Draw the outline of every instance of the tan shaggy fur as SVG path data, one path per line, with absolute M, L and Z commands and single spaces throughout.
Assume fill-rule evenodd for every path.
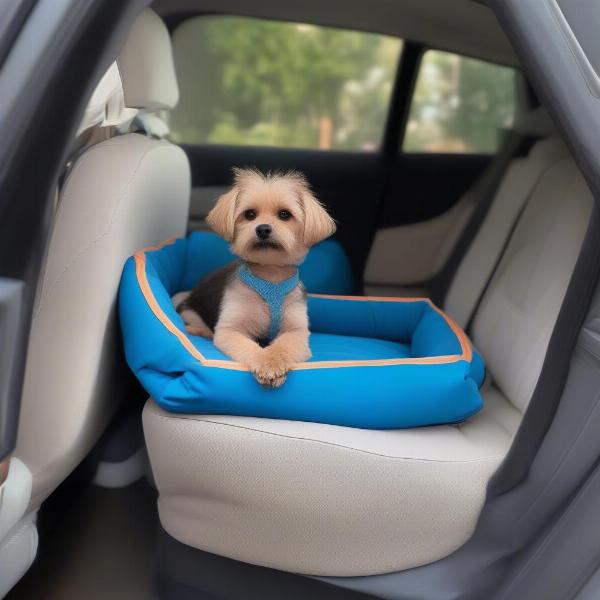
M 246 262 L 254 275 L 276 284 L 292 276 L 311 246 L 333 234 L 335 230 L 335 223 L 312 193 L 304 176 L 297 172 L 279 173 L 265 175 L 253 169 L 234 169 L 235 183 L 230 191 L 221 196 L 206 219 L 212 229 L 230 243 L 232 252 Z M 285 298 L 281 326 L 277 336 L 267 347 L 261 347 L 256 341 L 265 337 L 269 329 L 270 317 L 269 308 L 260 296 L 236 277 L 231 277 L 223 292 L 218 319 L 213 333 L 198 314 L 186 307 L 179 311 L 190 334 L 213 338 L 216 346 L 234 360 L 247 365 L 261 385 L 277 387 L 284 383 L 288 372 L 294 363 L 306 361 L 310 357 L 308 320 L 304 290 L 299 285 Z M 257 225 L 269 225 L 271 229 L 270 241 L 274 247 L 258 247 Z M 183 299 L 179 296 L 177 304 Z

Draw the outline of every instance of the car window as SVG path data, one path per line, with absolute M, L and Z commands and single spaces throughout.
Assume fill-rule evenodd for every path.
M 423 55 L 411 104 L 403 145 L 404 152 L 455 153 L 493 153 L 497 151 L 502 130 L 512 125 L 514 113 L 515 73 L 513 69 L 504 67 L 446 52 L 430 50 Z
M 327 150 L 376 151 L 382 140 L 394 78 L 402 44 L 399 39 L 381 35 L 302 24 L 226 16 L 202 16 L 190 18 L 176 28 L 173 34 L 174 57 L 180 85 L 180 102 L 169 118 L 171 140 L 178 143 L 201 144 L 264 145 Z

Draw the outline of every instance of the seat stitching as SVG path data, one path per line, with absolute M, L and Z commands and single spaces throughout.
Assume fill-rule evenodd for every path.
M 482 462 L 490 462 L 497 459 L 503 458 L 505 454 L 496 454 L 483 457 L 479 459 L 455 460 L 441 460 L 388 455 L 331 442 L 304 437 L 287 435 L 285 434 L 266 431 L 251 427 L 228 423 L 221 422 L 205 418 L 201 419 L 197 419 L 183 416 L 176 417 L 155 412 L 153 413 L 161 418 L 178 421 L 191 421 L 208 423 L 252 431 L 267 436 L 272 436 L 322 445 L 331 446 L 352 452 L 357 452 L 369 455 L 390 459 L 395 459 L 416 462 L 464 464 Z

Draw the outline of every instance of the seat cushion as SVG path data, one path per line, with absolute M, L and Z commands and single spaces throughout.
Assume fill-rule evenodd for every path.
M 395 571 L 434 561 L 454 551 L 470 537 L 484 500 L 487 481 L 506 452 L 519 422 L 520 414 L 493 386 L 485 392 L 484 409 L 465 424 L 390 431 L 375 431 L 292 421 L 229 416 L 175 415 L 164 411 L 151 399 L 144 409 L 144 427 L 152 468 L 160 493 L 158 506 L 162 524 L 168 533 L 185 544 L 242 561 L 305 574 L 332 576 L 368 575 Z

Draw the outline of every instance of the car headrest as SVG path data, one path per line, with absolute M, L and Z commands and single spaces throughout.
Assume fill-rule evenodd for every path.
M 515 117 L 514 129 L 523 134 L 538 137 L 547 137 L 555 133 L 556 129 L 554 124 L 549 115 L 542 105 L 531 110 L 518 113 Z
M 179 98 L 179 92 L 173 59 L 171 40 L 166 26 L 157 14 L 150 9 L 146 9 L 141 13 L 132 26 L 125 44 L 117 61 L 123 82 L 125 101 L 125 106 L 147 112 L 153 112 L 175 108 Z
M 89 101 L 77 131 L 77 137 L 85 131 L 93 127 L 102 127 L 119 126 L 131 121 L 136 116 L 137 110 L 125 108 L 123 87 L 117 63 L 112 63 L 97 85 Z

